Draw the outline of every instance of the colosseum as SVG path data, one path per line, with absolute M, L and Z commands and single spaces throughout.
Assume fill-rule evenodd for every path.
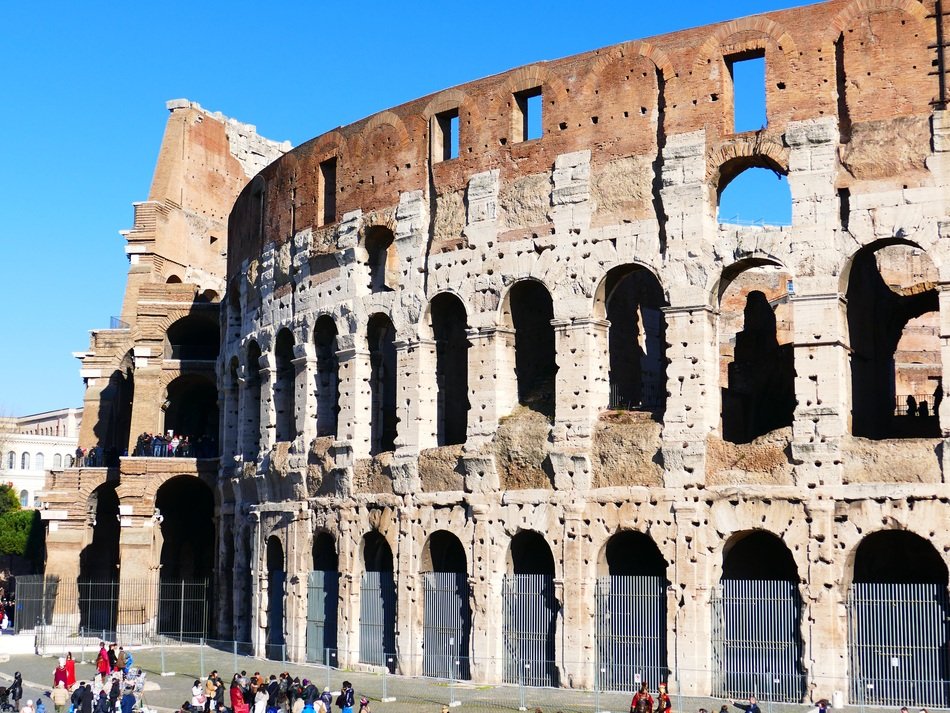
M 204 344 L 208 332 L 150 304 L 144 325 L 161 322 L 172 346 L 217 353 L 217 402 L 206 398 L 206 414 L 219 413 L 220 459 L 183 459 L 174 473 L 145 457 L 121 457 L 113 475 L 64 471 L 59 479 L 87 477 L 79 504 L 62 504 L 59 537 L 93 549 L 114 536 L 117 566 L 140 533 L 147 565 L 167 578 L 213 574 L 215 636 L 251 643 L 256 653 L 413 675 L 626 691 L 642 678 L 686 694 L 802 701 L 842 690 L 851 701 L 886 704 L 948 705 L 949 410 L 941 383 L 950 376 L 950 120 L 946 107 L 947 16 L 939 0 L 833 0 L 635 41 L 474 81 L 379 113 L 282 153 L 245 185 L 229 213 L 218 344 Z M 719 215 L 720 198 L 734 180 L 759 168 L 787 180 L 790 225 L 738 225 Z M 764 125 L 737 125 L 736 110 L 747 88 L 732 80 L 740 63 L 764 62 Z M 177 511 L 202 503 L 215 529 L 193 530 Z M 189 556 L 178 561 L 165 550 L 189 535 Z M 127 369 L 149 367 L 149 354 L 133 347 Z M 147 290 L 206 295 L 195 287 L 142 285 Z M 117 510 L 121 527 L 87 515 Z

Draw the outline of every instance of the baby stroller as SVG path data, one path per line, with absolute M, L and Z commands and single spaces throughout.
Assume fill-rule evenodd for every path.
M 9 691 L 7 687 L 0 686 L 0 713 L 16 712 L 16 707 L 9 701 Z

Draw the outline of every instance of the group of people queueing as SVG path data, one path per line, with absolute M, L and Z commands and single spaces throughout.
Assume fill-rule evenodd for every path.
M 355 694 L 350 681 L 343 681 L 341 688 L 335 699 L 328 686 L 321 689 L 306 678 L 293 677 L 287 672 L 266 677 L 257 672 L 249 677 L 244 670 L 232 677 L 228 693 L 231 713 L 332 713 L 334 704 L 340 709 L 340 713 L 354 713 Z M 224 684 L 214 670 L 204 684 L 196 679 L 192 692 L 192 700 L 182 706 L 182 711 L 188 713 L 199 711 L 220 713 L 227 710 L 224 704 Z M 359 713 L 370 713 L 369 702 L 366 697 L 359 697 Z

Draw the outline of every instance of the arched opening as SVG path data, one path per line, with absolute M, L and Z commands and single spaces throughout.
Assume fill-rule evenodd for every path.
M 177 320 L 167 329 L 165 344 L 165 359 L 183 360 L 214 361 L 218 357 L 220 337 L 217 319 L 213 314 L 206 314 L 203 309 L 201 314 L 190 315 Z
M 947 707 L 950 675 L 946 653 L 950 644 L 950 603 L 947 591 L 949 569 L 937 549 L 926 539 L 908 531 L 890 530 L 870 533 L 860 543 L 854 555 L 853 580 L 848 601 L 851 704 L 901 706 L 912 700 L 915 706 Z
M 43 453 L 39 452 L 35 454 L 34 463 L 34 470 L 41 471 L 45 470 L 45 458 Z
M 182 279 L 178 275 L 172 274 L 166 278 L 166 284 L 182 284 Z
M 718 190 L 718 223 L 745 226 L 753 225 L 788 226 L 792 221 L 792 205 L 791 192 L 785 169 L 764 155 L 737 159 L 721 166 Z
M 560 605 L 555 596 L 554 587 L 555 564 L 551 549 L 541 534 L 534 531 L 521 531 L 512 538 L 508 556 L 507 571 L 503 581 L 505 660 L 506 682 L 536 686 L 559 686 L 559 674 L 555 659 L 556 620 Z
M 214 382 L 206 376 L 197 374 L 185 374 L 173 380 L 167 387 L 165 414 L 165 431 L 179 438 L 179 443 L 174 455 L 185 457 L 212 458 L 217 456 L 218 408 L 218 394 Z
M 313 568 L 308 577 L 307 640 L 307 661 L 328 664 L 336 664 L 338 606 L 339 586 L 338 555 L 334 538 L 330 533 L 323 531 L 315 533 L 312 546 Z
M 119 539 L 120 535 L 119 500 L 113 484 L 103 484 L 94 490 L 87 502 L 88 523 L 91 528 L 91 539 L 80 553 L 79 574 L 77 581 L 79 599 L 80 627 L 89 630 L 115 632 L 118 612 L 119 576 Z
M 243 459 L 247 462 L 253 462 L 257 459 L 260 448 L 260 435 L 261 391 L 260 368 L 261 351 L 257 342 L 251 341 L 247 348 L 245 367 L 245 377 L 244 392 L 241 407 L 244 425 L 242 439 Z
M 268 588 L 267 603 L 266 657 L 273 660 L 286 661 L 284 627 L 284 593 L 286 574 L 286 566 L 283 546 L 280 540 L 275 534 L 267 539 L 266 552 L 267 584 Z
M 802 646 L 800 627 L 802 608 L 797 567 L 791 552 L 782 539 L 766 531 L 756 530 L 736 534 L 724 547 L 720 588 L 713 600 L 713 646 L 714 696 L 732 698 L 769 695 L 772 700 L 799 703 L 805 693 L 805 678 L 801 664 Z
M 29 453 L 25 452 L 21 455 L 21 470 L 31 470 L 31 457 Z
M 275 374 L 273 390 L 274 404 L 276 412 L 275 423 L 276 430 L 275 435 L 276 441 L 281 442 L 295 441 L 297 434 L 295 407 L 295 367 L 293 363 L 294 338 L 289 329 L 281 329 L 276 337 L 274 353 L 275 361 Z
M 851 356 L 852 404 L 852 435 L 874 439 L 915 437 L 940 437 L 939 408 L 943 398 L 938 295 L 936 287 L 938 276 L 935 266 L 920 248 L 906 243 L 882 242 L 860 249 L 853 259 L 848 280 L 847 309 Z
M 160 526 L 160 559 L 158 633 L 185 639 L 194 639 L 207 636 L 212 587 L 210 581 L 214 568 L 215 535 L 214 528 L 214 496 L 207 484 L 193 476 L 177 476 L 166 481 L 156 492 L 155 506 Z
M 6 456 L 6 468 L 9 470 L 14 470 L 16 467 L 16 455 L 14 451 L 9 451 Z
M 27 508 L 29 505 L 29 492 L 25 489 L 20 491 L 19 496 L 19 501 L 21 508 Z
M 240 453 L 239 448 L 240 432 L 241 428 L 240 421 L 240 363 L 237 356 L 233 356 L 228 363 L 224 389 L 224 400 L 225 414 L 222 420 L 222 435 L 223 439 L 222 454 L 228 463 L 233 463 L 235 458 Z
M 130 445 L 130 434 L 132 407 L 134 396 L 134 360 L 130 350 L 125 356 L 119 367 L 113 371 L 106 386 L 99 394 L 99 408 L 94 433 L 97 439 L 97 451 L 94 457 L 88 459 L 95 465 L 118 466 L 119 455 L 126 452 Z
M 382 314 L 375 314 L 369 320 L 367 332 L 371 371 L 370 385 L 372 406 L 371 415 L 371 455 L 394 450 L 397 433 L 396 396 L 396 367 L 395 330 L 389 318 Z
M 437 422 L 437 442 L 439 446 L 462 444 L 466 441 L 468 413 L 470 406 L 468 398 L 468 364 L 467 313 L 460 299 L 451 293 L 441 293 L 433 298 L 430 307 L 432 333 L 436 344 Z
M 666 389 L 665 321 L 662 311 L 665 302 L 661 286 L 653 273 L 637 265 L 623 265 L 612 269 L 606 276 L 599 290 L 598 299 L 601 314 L 610 322 L 608 337 L 610 392 L 609 409 L 661 411 L 665 405 Z
M 314 333 L 317 363 L 316 386 L 317 408 L 317 435 L 336 437 L 338 428 L 339 400 L 339 369 L 337 337 L 338 333 L 334 319 L 323 314 L 316 322 Z
M 393 555 L 389 543 L 379 532 L 374 530 L 363 536 L 362 551 L 364 570 L 361 581 L 360 614 L 360 661 L 379 666 L 385 666 L 393 673 L 396 669 L 395 627 L 396 621 L 396 589 L 393 566 Z
M 794 284 L 790 274 L 776 264 L 748 261 L 736 265 L 724 273 L 721 283 L 719 327 L 720 341 L 721 425 L 723 439 L 735 443 L 746 443 L 777 429 L 792 426 L 795 404 L 794 337 L 790 299 L 794 293 Z
M 242 315 L 240 293 L 240 287 L 236 277 L 234 278 L 227 290 L 227 321 L 229 332 L 229 339 L 239 340 L 242 330 Z
M 667 564 L 655 543 L 647 534 L 631 531 L 622 531 L 613 535 L 606 543 L 600 563 L 596 590 L 598 667 L 601 687 L 606 690 L 621 691 L 637 690 L 639 681 L 658 682 L 667 680 L 667 589 L 669 585 L 666 574 Z
M 393 232 L 384 226 L 370 226 L 365 232 L 365 246 L 370 276 L 370 288 L 371 292 L 390 291 L 398 287 L 399 283 L 399 272 L 398 257 Z
M 431 534 L 423 549 L 421 568 L 423 577 L 424 597 L 424 675 L 436 677 L 466 680 L 470 678 L 470 667 L 469 663 L 471 624 L 470 595 L 465 551 L 461 541 L 451 532 L 440 530 Z
M 53 468 L 58 468 L 62 467 L 63 463 L 62 454 L 54 454 L 53 463 Z
M 550 294 L 542 284 L 533 280 L 523 280 L 512 287 L 507 296 L 507 317 L 515 333 L 515 365 L 518 388 L 518 399 L 520 404 L 544 414 L 553 420 L 555 413 L 555 376 L 557 371 L 555 335 L 552 324 L 553 316 L 553 304 Z

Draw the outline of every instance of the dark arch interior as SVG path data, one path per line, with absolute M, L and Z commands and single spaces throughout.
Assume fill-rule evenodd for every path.
M 666 393 L 665 323 L 661 309 L 664 303 L 662 289 L 656 277 L 646 269 L 622 265 L 607 274 L 605 288 L 606 316 L 610 323 L 609 335 L 610 383 L 610 407 L 616 409 L 632 409 L 655 410 L 662 409 Z
M 297 434 L 295 415 L 295 395 L 294 382 L 295 370 L 293 362 L 293 353 L 294 341 L 293 336 L 288 329 L 281 329 L 277 336 L 274 350 L 275 360 L 275 370 L 274 401 L 276 409 L 276 441 L 293 441 Z
M 555 572 L 554 558 L 548 544 L 540 533 L 533 531 L 521 531 L 511 540 L 509 568 L 511 574 L 532 574 L 553 576 Z
M 363 541 L 363 555 L 365 570 L 369 572 L 382 572 L 389 573 L 393 572 L 393 558 L 392 551 L 387 540 L 376 530 L 366 534 Z
M 119 499 L 114 487 L 107 484 L 97 488 L 90 497 L 88 508 L 94 515 L 94 520 L 92 541 L 81 551 L 79 580 L 92 582 L 115 581 L 118 577 L 120 524 L 118 519 L 119 509 Z
M 553 419 L 555 412 L 555 377 L 557 370 L 555 336 L 551 322 L 553 318 L 553 303 L 550 295 L 543 285 L 533 280 L 525 280 L 514 285 L 509 294 L 509 302 L 512 325 L 515 330 L 516 367 L 519 403 L 542 413 Z
M 792 553 L 781 539 L 770 533 L 762 531 L 754 531 L 739 537 L 724 553 L 722 579 L 745 580 L 777 580 L 799 582 L 799 577 Z
M 268 538 L 266 546 L 266 562 L 268 577 L 268 604 L 266 637 L 267 643 L 266 650 L 267 658 L 285 660 L 284 616 L 283 612 L 284 596 L 284 586 L 286 575 L 284 554 L 283 547 L 278 537 L 272 535 Z
M 191 581 L 201 581 L 206 579 L 213 570 L 214 562 L 214 500 L 212 491 L 203 481 L 191 476 L 179 476 L 168 481 L 159 488 L 156 497 L 156 507 L 162 515 L 161 532 L 163 541 L 161 555 L 161 580 L 166 581 L 186 580 Z
M 332 535 L 327 532 L 322 531 L 315 534 L 312 548 L 313 566 L 313 570 L 330 571 L 338 571 L 338 556 L 335 541 Z
M 937 291 L 933 288 L 906 295 L 898 294 L 889 287 L 880 273 L 874 253 L 886 245 L 878 244 L 861 250 L 855 255 L 849 276 L 847 294 L 847 314 L 851 353 L 852 403 L 852 433 L 857 436 L 875 439 L 902 437 L 940 437 L 939 417 L 936 413 L 922 417 L 896 417 L 895 354 L 904 329 L 911 320 L 939 309 Z
M 607 542 L 605 555 L 609 576 L 657 576 L 665 579 L 667 564 L 654 541 L 647 534 L 631 531 L 621 531 L 612 536 Z
M 176 275 L 172 274 L 171 276 L 170 274 L 166 280 L 166 284 L 181 284 L 182 282 L 181 278 Z
M 244 409 L 246 420 L 242 442 L 245 460 L 251 461 L 255 459 L 259 453 L 260 433 L 260 402 L 261 398 L 260 365 L 261 350 L 257 342 L 252 341 L 248 346 L 245 368 L 246 376 L 246 405 Z
M 368 256 L 368 264 L 370 272 L 370 291 L 390 291 L 395 287 L 391 275 L 396 265 L 391 264 L 395 261 L 395 252 L 393 248 L 394 236 L 392 231 L 382 226 L 372 226 L 366 230 L 365 241 L 365 246 Z
M 395 330 L 389 318 L 381 314 L 376 314 L 370 318 L 368 326 L 368 337 L 372 375 L 370 383 L 372 398 L 371 439 L 371 454 L 376 454 L 394 450 L 397 433 L 396 398 L 396 367 Z
M 460 540 L 452 533 L 441 530 L 434 532 L 429 538 L 423 556 L 422 571 L 453 573 L 465 573 L 467 569 L 467 561 L 464 549 Z
M 285 566 L 283 548 L 279 538 L 275 536 L 270 536 L 267 541 L 266 552 L 266 564 L 268 573 L 281 572 L 285 570 Z
M 215 360 L 219 353 L 220 336 L 217 320 L 210 315 L 189 315 L 178 320 L 170 326 L 166 333 L 168 358 L 183 360 Z
M 948 582 L 948 569 L 938 552 L 930 542 L 912 532 L 896 531 L 881 531 L 870 534 L 862 540 L 855 555 L 853 582 L 858 583 L 928 583 L 946 586 Z
M 191 444 L 191 455 L 197 457 L 213 457 L 217 455 L 215 442 L 218 429 L 218 396 L 215 384 L 203 375 L 187 374 L 177 378 L 169 384 L 167 392 L 167 407 L 165 413 L 165 429 L 181 437 L 187 436 Z
M 463 304 L 454 294 L 442 293 L 433 298 L 431 305 L 431 316 L 433 335 L 436 342 L 436 377 L 438 389 L 437 406 L 437 432 L 439 445 L 463 444 L 466 439 L 468 411 L 470 407 L 468 397 L 468 359 L 467 316 Z
M 338 331 L 333 319 L 326 314 L 317 319 L 314 334 L 317 362 L 317 426 L 318 436 L 337 436 L 339 406 L 339 370 L 337 337 Z
M 94 433 L 99 447 L 104 449 L 103 460 L 93 459 L 93 464 L 112 466 L 117 466 L 119 455 L 126 451 L 130 444 L 130 435 L 132 408 L 134 397 L 134 374 L 132 354 L 129 352 L 119 367 L 112 372 L 107 385 L 100 394 L 99 405 Z

